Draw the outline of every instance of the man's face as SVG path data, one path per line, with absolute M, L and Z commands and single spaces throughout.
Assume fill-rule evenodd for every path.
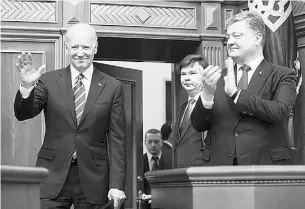
M 66 44 L 67 49 L 69 57 L 70 57 L 72 66 L 82 73 L 83 72 L 92 64 L 94 57 L 94 53 L 95 55 L 97 51 L 97 47 L 92 36 L 92 35 L 83 32 L 79 34 L 77 33 L 73 33 Z
M 161 133 L 157 133 L 155 134 L 151 133 L 147 133 L 146 136 L 145 142 L 148 152 L 155 156 L 159 154 L 160 153 L 163 142 L 162 143 Z
M 203 68 L 197 63 L 196 63 L 192 66 L 188 66 L 181 69 L 181 83 L 183 87 L 188 93 L 192 93 L 196 94 L 200 92 L 202 88 L 202 83 L 200 71 Z
M 262 35 L 252 30 L 249 26 L 245 21 L 234 22 L 233 24 L 228 26 L 227 31 L 227 35 L 228 39 L 227 46 L 229 56 L 233 58 L 234 61 L 240 64 L 244 64 L 247 60 L 251 60 L 254 55 L 255 55 L 257 48 L 261 43 Z

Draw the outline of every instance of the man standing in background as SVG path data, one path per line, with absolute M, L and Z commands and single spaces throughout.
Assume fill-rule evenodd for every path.
M 161 149 L 163 144 L 161 133 L 159 130 L 155 129 L 151 129 L 146 132 L 145 137 L 145 143 L 147 150 L 147 151 L 144 155 L 144 174 L 149 171 L 168 169 L 171 169 L 171 150 L 166 150 L 162 151 Z M 144 203 L 144 209 L 150 209 L 151 207 L 150 203 L 151 197 L 151 192 L 149 184 L 146 179 L 145 177 L 144 180 L 144 193 L 143 197 L 144 200 L 149 201 Z
M 37 165 L 49 169 L 49 175 L 46 180 L 41 186 L 41 193 L 42 205 L 48 208 L 63 208 L 70 209 L 71 205 L 76 209 L 85 209 L 100 208 L 107 203 L 108 199 L 113 199 L 115 208 L 119 207 L 126 197 L 124 193 L 126 170 L 125 118 L 123 91 L 121 83 L 115 79 L 103 73 L 93 66 L 93 58 L 97 51 L 97 36 L 93 27 L 84 23 L 78 23 L 69 28 L 66 35 L 67 39 L 65 43 L 66 51 L 71 61 L 70 65 L 65 68 L 48 72 L 42 75 L 43 65 L 37 70 L 33 68 L 31 55 L 25 53 L 18 57 L 19 61 L 17 68 L 20 74 L 21 84 L 16 96 L 14 105 L 15 115 L 18 120 L 23 121 L 34 117 L 43 111 L 45 118 L 46 132 L 42 146 L 38 154 Z
M 180 108 L 176 123 L 174 127 L 173 134 L 173 140 L 175 144 L 174 149 L 175 163 L 175 167 L 180 168 L 194 166 L 200 166 L 205 164 L 204 147 L 204 141 L 205 137 L 203 132 L 197 132 L 193 127 L 190 119 L 190 115 L 196 103 L 200 96 L 203 87 L 201 77 L 201 71 L 209 65 L 204 58 L 200 55 L 188 55 L 180 62 L 181 84 L 184 89 L 188 95 L 188 99 Z
M 167 122 L 163 124 L 160 131 L 161 131 L 163 144 L 162 149 L 163 150 L 171 150 L 172 148 L 172 140 L 171 133 L 172 135 L 171 121 L 167 121 Z

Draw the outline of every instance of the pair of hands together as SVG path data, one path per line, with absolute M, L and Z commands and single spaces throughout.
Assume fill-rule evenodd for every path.
M 202 70 L 201 71 L 201 75 L 203 86 L 203 90 L 202 90 L 204 98 L 208 101 L 209 101 L 213 100 L 214 96 L 214 92 L 216 91 L 217 83 L 221 76 L 222 69 L 218 66 L 209 65 L 208 67 Z M 224 84 L 225 82 L 224 89 L 225 93 L 231 97 L 237 90 L 237 87 L 235 82 L 234 61 L 229 57 L 225 62 L 227 70 L 227 74 L 224 78 Z

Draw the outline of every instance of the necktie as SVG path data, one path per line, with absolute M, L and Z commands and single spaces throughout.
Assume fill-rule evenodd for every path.
M 241 90 L 242 89 L 246 90 L 248 86 L 248 71 L 252 69 L 247 65 L 243 65 L 240 69 L 241 69 L 243 73 L 242 72 L 242 76 L 238 84 L 238 86 Z
M 195 101 L 194 99 L 190 99 L 186 108 L 186 109 L 183 119 L 181 123 L 180 130 L 180 134 L 184 133 L 184 132 L 188 127 L 190 123 L 190 116 L 193 109 L 193 104 L 194 106 Z
M 77 79 L 75 85 L 73 89 L 74 93 L 75 109 L 76 114 L 77 124 L 79 124 L 82 114 L 84 110 L 86 99 L 85 88 L 83 83 L 82 80 L 84 77 L 84 75 L 83 74 L 79 74 L 76 79 Z
M 159 163 L 158 162 L 159 158 L 158 157 L 154 157 L 153 155 L 152 159 L 154 162 L 153 163 L 152 170 L 159 170 Z

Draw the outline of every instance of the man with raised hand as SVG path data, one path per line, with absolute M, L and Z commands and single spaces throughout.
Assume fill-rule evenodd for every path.
M 42 111 L 44 112 L 46 130 L 42 147 L 38 153 L 37 166 L 45 167 L 50 171 L 46 181 L 41 184 L 41 194 L 42 206 L 46 208 L 65 208 L 70 209 L 71 205 L 76 209 L 100 208 L 107 203 L 108 199 L 113 199 L 115 208 L 119 208 L 126 197 L 124 193 L 126 170 L 125 118 L 123 91 L 122 84 L 117 80 L 103 73 L 93 66 L 94 55 L 97 51 L 97 36 L 93 27 L 84 23 L 79 23 L 74 25 L 67 30 L 65 47 L 71 61 L 69 66 L 65 68 L 48 72 L 42 75 L 42 71 L 46 66 L 41 66 L 38 70 L 34 69 L 32 62 L 32 55 L 24 53 L 18 58 L 17 68 L 20 74 L 21 84 L 16 96 L 14 105 L 15 115 L 18 120 L 23 121 L 34 117 Z

